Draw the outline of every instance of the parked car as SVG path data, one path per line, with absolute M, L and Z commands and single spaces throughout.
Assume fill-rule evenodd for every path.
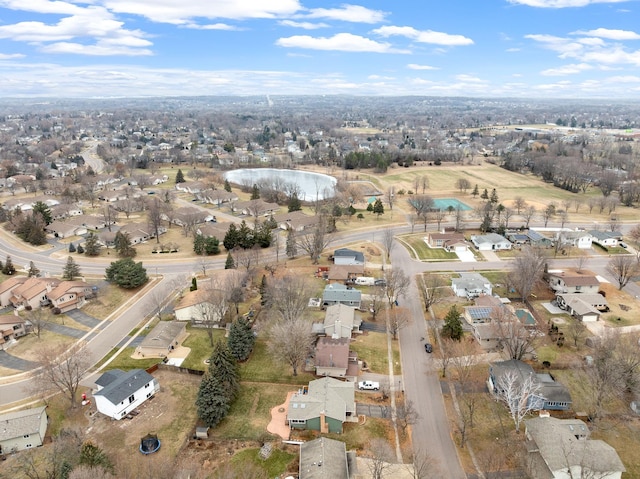
M 379 382 L 369 381 L 362 381 L 358 383 L 358 388 L 361 390 L 379 390 L 380 387 Z
M 376 279 L 374 283 L 375 286 L 386 286 L 386 280 L 384 279 Z
M 427 353 L 431 353 L 433 352 L 433 348 L 431 344 L 429 343 L 425 343 L 425 350 Z
M 628 247 L 628 245 L 627 244 L 623 242 L 619 242 L 619 246 L 621 246 L 623 248 L 627 249 Z

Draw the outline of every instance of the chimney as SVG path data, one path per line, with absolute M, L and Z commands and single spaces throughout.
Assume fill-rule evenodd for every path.
M 325 412 L 323 410 L 320 414 L 320 432 L 325 434 L 329 433 L 329 429 L 326 420 Z

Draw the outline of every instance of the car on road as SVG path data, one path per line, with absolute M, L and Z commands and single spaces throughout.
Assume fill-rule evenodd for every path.
M 376 391 L 380 389 L 380 387 L 379 382 L 371 381 L 362 381 L 358 383 L 358 388 L 361 390 L 374 390 Z
M 428 343 L 425 343 L 425 351 L 428 353 L 432 353 L 433 351 L 433 349 L 432 344 Z

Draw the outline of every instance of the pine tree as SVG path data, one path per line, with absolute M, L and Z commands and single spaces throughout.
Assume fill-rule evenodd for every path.
M 84 254 L 85 250 L 83 246 L 80 243 L 77 248 L 77 253 L 80 254 Z
M 230 182 L 226 179 L 225 178 L 224 185 L 224 190 L 228 192 L 232 192 L 232 190 Z
M 182 171 L 180 168 L 177 172 L 175 182 L 177 184 L 186 182 Z
M 93 469 L 99 467 L 114 474 L 114 466 L 113 464 L 107 455 L 101 448 L 90 441 L 83 443 L 80 452 L 79 463 L 88 466 Z
M 93 232 L 89 232 L 85 241 L 84 248 L 86 256 L 99 256 L 100 252 L 101 246 L 98 240 L 98 236 Z
M 221 382 L 224 387 L 230 402 L 234 400 L 237 395 L 239 388 L 238 365 L 227 344 L 223 339 L 219 339 L 214 343 L 212 353 L 210 359 L 209 368 L 209 372 L 217 378 Z
M 474 198 L 478 196 L 479 194 L 479 189 L 477 184 L 475 184 L 475 186 L 471 193 Z
M 288 202 L 288 212 L 299 211 L 302 209 L 302 205 L 297 193 L 294 192 L 290 198 Z
M 268 288 L 266 275 L 263 274 L 259 288 L 259 293 L 261 297 L 261 305 L 265 306 L 268 302 L 267 294 L 268 292 Z
M 105 270 L 105 276 L 107 280 L 123 288 L 128 289 L 135 288 L 144 284 L 148 281 L 148 277 L 146 271 L 141 262 L 136 263 L 130 258 L 124 258 L 111 263 Z
M 252 188 L 252 190 L 250 200 L 255 200 L 260 199 L 260 190 L 259 188 L 255 183 Z
M 72 241 L 69 245 L 68 250 L 71 254 L 72 253 L 76 252 L 76 248 L 73 242 Z
M 488 200 L 489 198 L 488 190 L 485 188 L 480 196 L 482 198 L 480 199 Z
M 454 304 L 449 310 L 444 320 L 444 324 L 442 328 L 442 336 L 458 341 L 462 338 L 463 332 L 460 313 Z
M 201 234 L 196 234 L 194 237 L 193 249 L 195 254 L 200 255 L 204 254 L 206 247 L 206 238 Z
M 67 261 L 63 269 L 62 276 L 62 280 L 73 281 L 76 277 L 80 276 L 80 268 L 71 256 L 68 256 Z
M 254 346 L 255 340 L 255 336 L 249 323 L 245 318 L 241 317 L 234 321 L 233 321 L 230 327 L 228 341 L 228 346 L 231 353 L 238 361 L 244 361 L 248 358 Z
M 234 269 L 236 268 L 235 263 L 230 251 L 229 250 L 226 260 L 225 265 L 225 269 Z
M 499 200 L 497 192 L 495 188 L 493 188 L 489 199 L 490 201 L 490 203 L 494 204 L 494 205 L 498 203 Z
M 205 241 L 205 251 L 207 255 L 216 255 L 220 253 L 219 240 L 215 237 L 207 237 Z
M 50 209 L 48 205 L 41 201 L 38 201 L 33 205 L 32 210 L 32 214 L 40 214 L 46 225 L 49 225 L 52 221 L 52 214 Z
M 366 210 L 366 211 L 371 212 L 373 212 L 373 203 L 368 203 Z
M 6 275 L 13 275 L 16 271 L 10 256 L 7 256 L 3 267 L 2 268 L 2 273 Z
M 196 291 L 198 288 L 197 284 L 197 280 L 196 277 L 192 277 L 192 283 L 190 289 L 190 291 Z
M 215 427 L 226 417 L 231 405 L 223 385 L 210 371 L 207 371 L 203 377 L 198 393 L 196 401 L 197 411 L 198 416 L 208 427 Z
M 137 253 L 136 249 L 132 245 L 128 233 L 123 233 L 119 231 L 115 234 L 114 243 L 114 248 L 118 254 L 120 256 L 124 258 L 131 258 L 135 257 Z
M 291 260 L 297 256 L 297 242 L 295 233 L 293 229 L 289 228 L 287 233 L 286 246 L 286 254 Z
M 373 212 L 379 217 L 380 215 L 384 213 L 384 206 L 380 198 L 377 198 L 374 203 L 373 208 Z
M 231 223 L 223 240 L 223 244 L 226 250 L 230 251 L 238 246 L 239 240 L 239 233 L 235 223 Z
M 36 277 L 40 274 L 40 270 L 37 268 L 33 262 L 34 261 L 31 261 L 29 266 L 28 275 L 30 277 Z

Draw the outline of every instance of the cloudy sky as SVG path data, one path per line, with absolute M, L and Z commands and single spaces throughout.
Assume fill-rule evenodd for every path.
M 640 98 L 640 0 L 352 0 L 245 0 L 0 0 L 0 96 L 102 97 L 119 96 L 313 94 L 470 96 L 476 97 Z

